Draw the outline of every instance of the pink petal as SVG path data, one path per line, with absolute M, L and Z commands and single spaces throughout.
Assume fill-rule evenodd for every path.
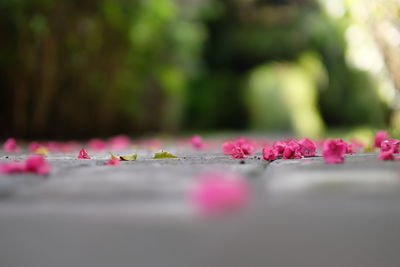
M 201 136 L 197 135 L 192 136 L 189 140 L 189 142 L 194 148 L 199 149 L 203 149 L 204 147 L 204 142 Z
M 207 215 L 216 214 L 239 208 L 247 202 L 249 193 L 249 189 L 245 180 L 230 174 L 220 173 L 210 173 L 201 176 L 190 193 L 190 197 L 194 204 L 199 211 Z
M 106 149 L 107 145 L 106 142 L 98 138 L 94 138 L 90 140 L 89 139 L 88 146 L 93 150 L 102 150 Z
M 380 130 L 376 132 L 374 139 L 374 147 L 379 148 L 381 147 L 381 142 L 390 138 L 387 132 L 383 130 Z
M 346 153 L 347 147 L 346 143 L 341 139 L 337 139 L 326 139 L 323 145 L 323 149 L 322 153 L 325 161 L 327 163 L 340 163 L 344 162 L 344 154 Z
M 110 137 L 109 144 L 112 149 L 116 149 L 121 150 L 128 148 L 131 144 L 131 141 L 129 137 L 125 135 L 118 135 L 111 138 Z
M 232 154 L 232 158 L 245 158 L 245 154 L 241 147 L 239 146 L 235 146 L 233 149 L 231 156 Z
M 117 158 L 112 158 L 108 160 L 105 165 L 118 165 L 120 164 L 120 160 Z
M 91 158 L 87 152 L 83 147 L 79 152 L 78 157 L 80 159 L 89 159 Z
M 225 155 L 231 155 L 233 151 L 234 147 L 235 149 L 235 144 L 233 142 L 229 141 L 222 143 L 222 150 Z
M 43 156 L 39 155 L 32 155 L 28 157 L 25 162 L 25 170 L 28 172 L 36 173 L 42 175 L 48 174 L 49 173 L 51 168 L 50 166 L 44 158 Z
M 300 151 L 303 156 L 308 157 L 315 156 L 316 154 L 317 146 L 315 142 L 307 138 L 302 138 L 298 143 L 300 146 Z
M 8 138 L 5 142 L 3 146 L 3 149 L 7 152 L 16 152 L 20 150 L 20 149 L 17 144 L 15 139 L 13 138 Z
M 277 156 L 277 152 L 274 148 L 270 147 L 265 147 L 265 149 L 264 147 L 262 151 L 263 159 L 266 160 L 271 161 L 276 160 Z

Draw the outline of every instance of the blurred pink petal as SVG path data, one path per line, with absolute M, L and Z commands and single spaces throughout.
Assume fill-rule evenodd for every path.
M 326 139 L 323 145 L 323 149 L 322 153 L 325 161 L 327 163 L 340 163 L 344 162 L 344 155 L 346 152 L 347 146 L 345 142 L 341 139 L 340 138 L 336 139 Z
M 234 147 L 235 149 L 235 144 L 233 142 L 229 141 L 222 143 L 222 150 L 225 155 L 231 155 L 233 151 Z
M 310 139 L 306 138 L 302 138 L 298 143 L 300 146 L 300 152 L 303 156 L 308 157 L 315 156 L 316 154 L 317 146 L 315 142 Z
M 78 157 L 80 159 L 89 159 L 91 158 L 87 152 L 83 147 L 79 152 Z
M 17 144 L 15 139 L 13 138 L 8 138 L 5 142 L 3 146 L 3 149 L 7 152 L 16 152 L 20 150 L 20 149 Z
M 201 176 L 197 181 L 190 195 L 191 199 L 198 210 L 207 215 L 217 214 L 239 208 L 243 206 L 247 202 L 249 194 L 249 189 L 245 180 L 230 174 L 220 173 L 210 173 Z
M 50 164 L 40 155 L 31 155 L 23 162 L 14 161 L 6 162 L 0 164 L 0 172 L 5 173 L 21 173 L 26 172 L 35 173 L 41 175 L 45 175 L 49 173 L 51 168 Z
M 40 147 L 41 147 L 40 143 L 35 141 L 32 141 L 28 146 L 29 151 L 34 152 Z
M 374 139 L 374 147 L 379 148 L 381 147 L 381 142 L 383 142 L 385 140 L 390 139 L 390 138 L 387 132 L 383 130 L 380 130 L 376 132 Z
M 43 156 L 39 155 L 32 155 L 28 157 L 25 162 L 25 170 L 28 172 L 36 173 L 42 175 L 48 174 L 49 173 L 51 168 L 49 164 L 44 158 Z
M 112 149 L 116 149 L 121 150 L 128 148 L 131 144 L 131 141 L 129 137 L 125 135 L 118 135 L 111 138 L 110 137 L 109 144 Z
M 396 139 L 389 139 L 381 142 L 381 147 L 380 145 L 381 151 L 387 151 L 392 150 L 394 154 L 395 153 L 399 153 L 399 149 L 400 141 Z
M 356 151 L 352 143 L 346 143 L 346 154 L 352 154 L 356 153 Z
M 392 149 L 385 151 L 381 151 L 379 154 L 378 158 L 381 160 L 385 160 L 383 161 L 390 160 L 395 160 L 395 158 L 393 154 L 393 150 Z
M 189 142 L 194 148 L 199 149 L 203 149 L 205 145 L 203 140 L 201 136 L 197 135 L 192 136 L 189 140 Z
M 9 162 L 4 162 L 0 163 L 0 172 L 3 173 L 14 173 L 23 172 L 25 169 L 25 163 L 23 162 L 15 161 L 11 161 Z
M 107 145 L 106 142 L 98 138 L 94 138 L 90 140 L 89 139 L 88 146 L 93 150 L 102 150 L 106 149 Z
M 276 160 L 277 156 L 277 152 L 274 148 L 270 147 L 265 147 L 265 149 L 264 147 L 262 151 L 263 159 L 266 160 L 271 161 Z
M 114 157 L 110 159 L 106 162 L 105 166 L 106 165 L 118 165 L 120 164 L 120 160 L 118 158 Z

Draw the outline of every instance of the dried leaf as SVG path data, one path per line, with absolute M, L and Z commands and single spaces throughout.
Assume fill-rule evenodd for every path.
M 120 160 L 125 161 L 135 161 L 137 158 L 137 153 L 132 153 L 134 154 L 128 155 L 119 156 Z
M 159 152 L 155 153 L 153 158 L 155 159 L 168 158 L 178 158 L 177 156 L 171 153 L 164 151 Z

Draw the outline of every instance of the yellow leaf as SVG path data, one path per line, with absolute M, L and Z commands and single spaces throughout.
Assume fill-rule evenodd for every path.
M 38 147 L 35 151 L 36 154 L 45 155 L 46 155 L 50 152 L 49 151 L 46 147 Z
M 127 155 L 119 156 L 120 160 L 125 161 L 133 161 L 137 159 L 137 155 L 138 154 L 134 153 L 130 155 Z
M 155 159 L 168 158 L 178 158 L 177 156 L 171 153 L 164 151 L 159 152 L 155 153 L 153 158 Z

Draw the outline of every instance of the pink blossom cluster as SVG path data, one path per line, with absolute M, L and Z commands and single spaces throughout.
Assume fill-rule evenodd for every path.
M 50 164 L 45 160 L 43 156 L 39 155 L 30 155 L 26 160 L 21 162 L 19 161 L 12 161 L 0 163 L 0 172 L 3 173 L 35 173 L 41 175 L 45 175 L 49 173 L 51 168 Z
M 289 159 L 296 159 L 304 157 L 311 157 L 316 155 L 317 146 L 315 142 L 308 138 L 304 138 L 300 140 L 293 139 L 279 140 L 274 142 L 272 146 L 267 146 L 262 149 L 262 155 L 264 160 L 272 161 L 278 158 Z
M 227 141 L 222 144 L 222 150 L 225 155 L 231 155 L 233 159 L 234 158 L 245 158 L 245 157 L 253 154 L 255 149 L 255 144 L 253 140 L 248 138 L 240 137 L 232 141 Z

